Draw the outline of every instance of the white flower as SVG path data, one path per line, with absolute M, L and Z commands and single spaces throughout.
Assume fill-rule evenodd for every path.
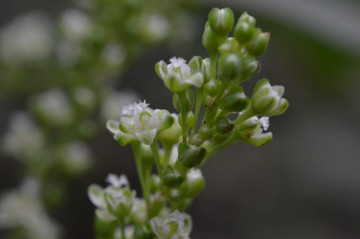
M 68 98 L 63 91 L 57 89 L 53 89 L 33 97 L 33 102 L 35 109 L 44 119 L 50 123 L 57 125 L 61 125 L 68 124 L 73 118 L 73 109 L 72 109 Z
M 112 185 L 114 187 L 118 187 L 116 188 L 127 186 L 129 186 L 129 182 L 126 176 L 127 175 L 122 175 L 118 176 L 114 174 L 108 174 L 106 181 Z
M 88 16 L 84 13 L 78 10 L 74 9 L 69 9 L 64 12 L 63 13 L 60 20 L 60 26 L 64 34 L 65 38 L 70 40 L 71 41 L 78 41 L 82 39 L 90 32 L 91 28 L 91 22 Z
M 171 126 L 174 120 L 170 115 L 168 111 L 164 110 L 154 110 L 148 107 L 148 105 L 145 100 L 144 102 L 134 103 L 130 105 L 124 106 L 122 111 L 122 115 L 119 123 L 115 121 L 111 120 L 107 122 L 107 128 L 114 134 L 114 138 L 118 140 L 120 144 L 124 145 L 137 140 L 147 145 L 151 145 L 154 141 L 157 133 Z
M 182 239 L 189 238 L 189 235 L 192 229 L 192 222 L 189 214 L 181 213 L 177 210 L 172 213 L 167 215 L 164 217 L 157 217 L 153 218 L 150 222 L 151 227 L 156 236 L 160 239 Z
M 192 85 L 198 88 L 202 86 L 204 82 L 204 78 L 202 72 L 197 72 L 192 74 L 191 70 L 189 66 L 184 59 L 175 57 L 170 59 L 170 64 L 167 64 L 163 61 L 158 62 L 156 65 L 156 71 L 158 75 L 164 82 L 167 88 L 174 92 L 181 92 L 185 91 L 188 87 Z
M 259 120 L 261 125 L 265 131 L 269 128 L 270 124 L 269 119 L 269 117 L 261 117 Z
M 10 119 L 10 123 L 9 130 L 5 135 L 1 143 L 2 143 L 1 147 L 3 151 L 13 156 L 18 160 L 22 160 L 25 158 L 32 158 L 36 157 L 37 153 L 40 153 L 44 145 L 45 138 L 43 134 L 40 130 L 35 124 L 29 117 L 26 113 L 17 113 Z
M 113 43 L 108 43 L 110 44 L 106 45 L 102 52 L 102 57 L 107 64 L 114 67 L 119 66 L 123 63 L 126 58 L 126 50 L 122 45 Z
M 159 41 L 164 39 L 169 33 L 170 28 L 169 25 L 168 21 L 164 16 L 157 14 L 150 14 L 152 15 L 147 15 L 142 22 L 143 24 L 142 28 L 144 29 L 141 31 L 147 39 L 153 42 Z
M 33 239 L 44 238 L 51 239 L 55 239 L 59 238 L 59 228 L 51 218 L 49 218 L 44 209 L 42 203 L 39 193 L 39 183 L 35 180 L 31 178 L 26 178 L 18 190 L 11 191 L 2 195 L 0 201 L 0 229 L 9 228 L 22 227 L 26 230 L 28 238 Z
M 87 145 L 83 142 L 79 141 L 74 141 L 60 148 L 60 153 L 62 161 L 65 165 L 68 170 L 73 173 L 80 173 L 88 169 L 92 164 L 93 160 L 93 156 L 90 150 Z
M 39 60 L 46 58 L 50 55 L 54 42 L 51 34 L 52 30 L 52 27 L 48 18 L 41 13 L 36 12 L 17 17 L 8 25 L 3 28 L 0 33 L 0 57 L 4 59 L 7 62 L 17 62 Z

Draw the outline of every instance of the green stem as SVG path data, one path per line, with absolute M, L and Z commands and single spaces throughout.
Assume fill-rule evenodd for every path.
M 210 79 L 213 80 L 213 79 L 216 80 L 216 67 L 217 55 L 219 54 L 215 53 L 210 53 Z
M 169 165 L 171 154 L 172 149 L 173 145 L 169 144 L 165 144 L 163 145 L 164 147 L 164 158 L 163 162 L 164 166 L 163 168 L 165 171 L 168 165 Z
M 207 159 L 211 157 L 220 151 L 221 151 L 225 148 L 236 142 L 235 132 L 233 134 L 229 136 L 226 140 L 223 141 L 219 144 L 215 145 L 215 146 L 211 144 L 210 146 L 206 147 L 208 152 L 206 155 L 205 159 L 202 164 L 205 163 L 206 159 Z
M 186 93 L 179 93 L 180 103 L 180 112 L 182 119 L 182 130 L 183 142 L 186 143 L 187 141 L 188 128 L 187 127 L 187 118 L 186 103 Z
M 159 175 L 161 180 L 162 180 L 163 173 L 162 171 L 159 155 L 159 151 L 157 141 L 155 140 L 153 144 L 150 145 L 152 146 L 150 146 L 153 153 L 155 164 Z
M 201 106 L 203 101 L 204 93 L 204 92 L 203 88 L 199 89 L 196 89 L 196 99 L 195 114 L 195 118 L 194 123 L 191 130 L 190 138 L 194 135 L 196 128 L 197 123 L 200 111 Z
M 150 204 L 150 193 L 148 183 L 146 183 L 146 181 L 144 177 L 144 171 L 141 156 L 141 151 L 140 147 L 141 147 L 140 143 L 133 143 L 132 146 L 135 158 L 136 165 L 137 171 L 139 178 L 140 183 L 145 200 L 147 205 L 147 211 L 149 216 Z

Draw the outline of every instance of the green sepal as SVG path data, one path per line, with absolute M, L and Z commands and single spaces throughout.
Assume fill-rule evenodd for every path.
M 239 112 L 243 110 L 249 106 L 250 102 L 250 101 L 246 96 L 243 91 L 242 87 L 238 86 L 234 88 L 233 88 L 224 99 L 222 106 L 222 109 L 227 111 L 228 112 Z
M 190 60 L 188 64 L 190 68 L 191 75 L 196 74 L 194 73 L 202 72 L 202 61 L 203 61 L 201 57 L 200 56 L 196 56 L 194 57 Z
M 235 27 L 234 34 L 234 36 L 240 44 L 245 44 L 249 42 L 254 38 L 255 34 L 255 30 L 254 26 L 246 22 L 242 21 L 238 21 L 238 22 Z
M 202 147 L 192 146 L 194 145 L 189 145 L 184 143 L 180 143 L 178 147 L 178 157 L 182 163 L 183 166 L 189 169 L 195 167 L 199 166 L 205 157 L 206 155 L 206 149 Z
M 162 60 L 158 62 L 157 62 L 155 66 L 155 70 L 158 76 L 163 80 L 165 80 L 166 76 L 168 73 L 167 68 L 167 64 Z
M 228 37 L 225 42 L 220 46 L 219 47 L 218 49 L 221 54 L 228 53 L 234 53 L 238 51 L 239 49 L 239 44 L 237 40 L 231 37 Z
M 216 120 L 216 129 L 219 134 L 226 134 L 232 131 L 234 127 L 235 126 L 233 122 L 231 122 L 228 118 L 224 117 L 220 117 L 220 118 Z
M 252 16 L 247 13 L 248 12 L 243 12 L 241 16 L 239 18 L 238 22 L 245 22 L 249 24 L 250 24 L 255 27 L 256 23 L 256 19 Z
M 185 180 L 185 176 L 170 166 L 168 166 L 165 170 L 163 178 L 163 181 L 164 185 L 170 188 L 175 188 L 181 185 L 181 183 Z
M 221 81 L 217 80 L 213 80 L 215 79 L 209 81 L 205 84 L 204 88 L 206 93 L 211 96 L 213 97 L 217 95 L 219 91 L 220 88 L 221 90 L 221 85 L 222 85 Z
M 217 35 L 216 33 L 212 31 L 210 27 L 208 22 L 206 22 L 204 31 L 202 39 L 202 43 L 205 48 L 207 49 L 211 56 L 217 54 L 218 50 L 218 47 L 222 44 L 223 44 L 226 39 L 226 35 L 224 36 Z
M 266 32 L 268 33 L 261 33 L 257 35 L 253 41 L 246 45 L 247 52 L 252 55 L 256 57 L 258 57 L 265 53 L 266 49 L 267 49 L 270 38 L 270 33 Z

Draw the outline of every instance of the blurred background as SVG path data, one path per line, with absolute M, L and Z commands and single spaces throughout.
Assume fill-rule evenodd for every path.
M 158 61 L 178 56 L 188 60 L 195 55 L 208 56 L 201 44 L 202 30 L 212 7 L 230 7 L 238 18 L 244 10 L 256 18 L 258 27 L 271 33 L 269 48 L 261 58 L 262 70 L 244 85 L 245 91 L 250 96 L 254 84 L 264 76 L 273 84 L 285 86 L 285 96 L 291 104 L 283 116 L 270 118 L 270 129 L 274 135 L 274 141 L 261 147 L 238 143 L 216 155 L 202 169 L 207 183 L 204 191 L 196 198 L 189 211 L 195 223 L 191 238 L 230 239 L 286 238 L 291 239 L 355 239 L 360 238 L 360 93 L 360 2 L 353 0 L 336 1 L 330 0 L 297 1 L 293 0 L 213 0 L 203 1 L 87 0 L 61 1 L 29 0 L 7 1 L 1 0 L 0 29 L 0 132 L 1 149 L 0 162 L 0 212 L 8 217 L 0 217 L 0 238 L 93 238 L 93 218 L 94 208 L 87 196 L 87 187 L 92 183 L 105 185 L 104 179 L 108 173 L 127 174 L 132 187 L 140 191 L 131 149 L 119 147 L 105 128 L 106 119 L 118 119 L 122 106 L 138 99 L 146 99 L 152 108 L 163 108 L 173 111 L 171 94 L 156 75 L 153 65 Z

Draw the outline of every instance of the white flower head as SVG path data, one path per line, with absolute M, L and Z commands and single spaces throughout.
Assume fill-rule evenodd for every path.
M 42 13 L 35 12 L 24 15 L 22 15 L 16 18 L 1 30 L 0 35 L 0 57 L 4 59 L 7 62 L 19 62 L 26 61 L 41 60 L 49 56 L 51 52 L 54 43 L 52 35 L 52 27 L 50 23 L 50 19 Z
M 108 174 L 106 181 L 112 185 L 114 187 L 118 188 L 122 187 L 129 186 L 129 182 L 126 176 L 126 175 L 121 174 L 123 175 L 118 176 L 114 174 Z
M 33 101 L 34 106 L 37 112 L 39 112 L 45 120 L 53 124 L 58 125 L 64 125 L 69 123 L 73 118 L 73 110 L 71 106 L 68 98 L 66 94 L 62 91 L 58 89 L 53 89 L 40 94 L 36 96 L 34 96 Z
M 144 16 L 144 18 L 142 22 L 142 30 L 141 32 L 143 33 L 144 37 L 150 41 L 155 42 L 162 40 L 169 34 L 170 27 L 168 21 L 163 15 L 157 14 L 150 14 L 152 15 L 148 15 Z
M 45 140 L 43 133 L 35 124 L 29 117 L 26 113 L 16 113 L 10 120 L 10 125 L 9 130 L 4 136 L 2 140 L 1 145 L 2 150 L 10 155 L 14 156 L 16 159 L 21 160 L 29 158 L 36 157 L 37 153 L 40 153 L 44 146 Z
M 90 168 L 93 162 L 93 157 L 92 153 L 88 147 L 84 142 L 78 141 L 74 141 L 72 142 L 67 144 L 60 148 L 60 153 L 62 161 L 68 170 L 73 173 L 80 173 L 85 171 Z
M 167 110 L 154 110 L 148 107 L 148 105 L 145 100 L 144 102 L 134 103 L 123 107 L 122 114 L 121 118 L 119 123 L 110 120 L 107 124 L 107 128 L 114 134 L 114 138 L 118 140 L 121 145 L 124 145 L 135 140 L 137 140 L 147 145 L 151 145 L 154 141 L 157 133 L 171 126 L 174 120 L 170 115 Z
M 259 120 L 260 123 L 264 130 L 266 131 L 269 127 L 270 126 L 269 117 L 261 117 Z
M 189 235 L 192 229 L 192 223 L 191 219 L 189 215 L 184 213 L 181 213 L 177 210 L 172 213 L 167 215 L 164 217 L 157 217 L 153 218 L 150 222 L 151 227 L 156 236 L 160 239 L 178 239 L 189 238 Z
M 190 67 L 183 58 L 174 57 L 170 59 L 170 64 L 167 64 L 163 61 L 158 62 L 156 65 L 156 71 L 159 76 L 164 82 L 169 89 L 174 92 L 182 92 L 192 85 L 198 88 L 202 86 L 204 82 L 204 78 L 202 73 L 198 70 L 193 74 Z
M 60 23 L 60 27 L 61 27 L 66 38 L 70 40 L 71 41 L 77 41 L 82 39 L 90 32 L 91 28 L 91 22 L 88 16 L 84 13 L 78 10 L 74 9 L 69 9 L 62 13 Z

